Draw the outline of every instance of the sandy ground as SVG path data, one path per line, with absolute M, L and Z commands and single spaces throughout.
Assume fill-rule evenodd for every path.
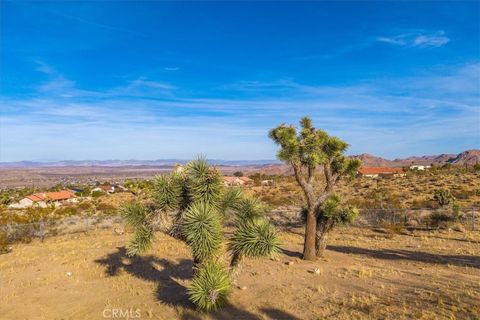
M 117 235 L 111 229 L 47 238 L 43 243 L 36 240 L 32 243 L 14 245 L 12 252 L 0 256 L 0 319 L 233 319 L 441 319 L 480 319 L 480 232 L 461 233 L 455 232 L 416 233 L 412 235 L 396 235 L 392 237 L 371 230 L 351 228 L 337 230 L 332 236 L 325 258 L 312 262 L 301 261 L 299 257 L 302 247 L 302 229 L 294 229 L 282 233 L 283 253 L 276 259 L 263 258 L 244 262 L 239 282 L 243 290 L 236 288 L 230 298 L 230 304 L 223 309 L 211 314 L 198 313 L 188 300 L 186 290 L 192 278 L 192 263 L 189 249 L 183 243 L 159 233 L 154 248 L 141 257 L 131 259 L 125 256 L 125 246 L 130 234 Z M 320 268 L 320 275 L 313 272 L 314 268 Z

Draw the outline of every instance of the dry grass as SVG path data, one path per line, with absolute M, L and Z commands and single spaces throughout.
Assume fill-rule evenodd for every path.
M 331 236 L 331 243 L 324 259 L 314 262 L 307 262 L 299 259 L 302 243 L 301 229 L 282 232 L 284 252 L 276 259 L 246 260 L 238 282 L 246 290 L 235 290 L 227 307 L 211 315 L 197 313 L 188 301 L 185 291 L 191 281 L 192 263 L 189 249 L 181 242 L 159 233 L 153 249 L 143 256 L 131 259 L 125 256 L 124 246 L 130 235 L 118 235 L 110 230 L 100 230 L 86 234 L 65 235 L 46 239 L 43 243 L 36 240 L 28 244 L 14 244 L 12 252 L 0 256 L 0 271 L 2 319 L 102 319 L 104 310 L 114 308 L 140 311 L 142 319 L 308 319 L 370 319 L 374 318 L 395 319 L 478 319 L 480 315 L 480 234 L 469 232 L 461 234 L 454 232 L 418 232 L 411 235 L 396 235 L 391 238 L 371 230 L 351 228 L 339 230 Z
M 437 208 L 438 206 L 433 199 L 434 190 L 440 188 L 446 188 L 450 190 L 463 208 L 469 208 L 473 206 L 480 206 L 480 174 L 469 171 L 463 171 L 459 169 L 451 171 L 409 172 L 406 177 L 401 177 L 386 179 L 357 178 L 352 181 L 341 181 L 336 190 L 345 200 L 362 208 L 378 208 L 382 207 L 405 208 Z M 253 187 L 250 191 L 264 201 L 268 203 L 273 207 L 291 205 L 298 206 L 303 204 L 302 194 L 293 177 L 279 178 L 273 187 Z

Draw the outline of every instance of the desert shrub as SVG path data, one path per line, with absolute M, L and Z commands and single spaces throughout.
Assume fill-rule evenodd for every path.
M 451 213 L 447 211 L 441 210 L 443 211 L 436 211 L 427 216 L 424 220 L 424 221 L 428 226 L 436 228 L 440 228 L 442 229 L 447 228 L 457 221 L 456 217 Z
M 91 193 L 91 197 L 95 199 L 96 199 L 104 195 L 105 193 L 102 191 L 94 191 Z
M 100 202 L 95 205 L 97 211 L 101 211 L 104 215 L 111 215 L 116 214 L 117 210 L 117 208 L 109 204 L 101 202 Z
M 463 187 L 459 187 L 458 189 L 452 191 L 452 196 L 457 199 L 462 200 L 466 200 L 470 197 L 475 195 L 475 190 L 467 190 L 467 189 Z
M 60 217 L 66 217 L 73 216 L 78 214 L 78 211 L 76 207 L 70 206 L 64 206 L 57 208 L 53 213 L 55 216 Z
M 434 191 L 434 200 L 437 201 L 440 206 L 443 207 L 455 201 L 455 198 L 448 189 L 438 189 Z
M 88 210 L 92 208 L 93 206 L 93 204 L 89 202 L 85 201 L 84 201 L 79 204 L 78 205 L 78 209 L 83 210 Z
M 1 231 L 0 229 L 0 254 L 8 253 L 10 251 L 9 247 L 9 243 L 7 235 L 5 231 Z
M 435 201 L 431 199 L 422 198 L 424 199 L 414 199 L 412 202 L 411 207 L 414 208 L 421 208 L 438 209 L 439 207 L 438 202 Z
M 388 234 L 392 235 L 397 234 L 401 234 L 405 233 L 405 224 L 403 223 L 396 223 L 382 222 L 381 224 L 381 228 L 382 226 Z

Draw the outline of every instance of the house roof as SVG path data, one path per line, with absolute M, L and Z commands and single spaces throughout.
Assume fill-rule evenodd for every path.
M 114 189 L 114 187 L 110 185 L 102 185 L 97 187 L 99 187 L 99 188 L 105 191 L 109 191 Z
M 33 201 L 53 201 L 66 200 L 75 197 L 75 196 L 71 191 L 63 190 L 62 191 L 54 192 L 38 193 L 27 196 L 27 198 Z
M 404 172 L 403 168 L 399 168 L 381 167 L 363 167 L 359 169 L 359 172 L 362 174 L 385 174 L 402 173 Z

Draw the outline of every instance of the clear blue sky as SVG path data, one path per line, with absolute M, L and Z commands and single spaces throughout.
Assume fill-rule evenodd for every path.
M 1 1 L 1 38 L 0 43 L 1 83 L 0 161 L 80 159 L 132 159 L 191 158 L 200 153 L 216 159 L 274 159 L 276 147 L 266 135 L 269 129 L 283 122 L 296 124 L 302 115 L 312 116 L 315 125 L 350 142 L 349 154 L 366 152 L 390 158 L 424 154 L 455 153 L 480 146 L 480 2 L 386 2 L 193 2 L 128 2 L 124 1 L 52 2 Z

